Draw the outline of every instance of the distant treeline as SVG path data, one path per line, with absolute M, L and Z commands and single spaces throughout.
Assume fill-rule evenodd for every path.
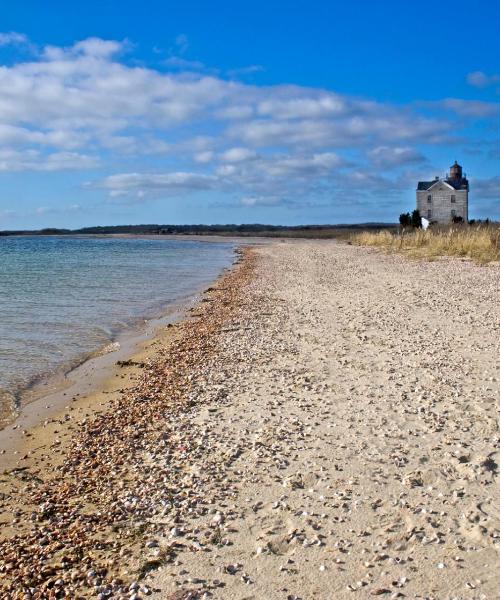
M 335 237 L 352 231 L 391 229 L 396 228 L 394 224 L 376 223 L 367 223 L 363 224 L 313 225 L 286 226 L 259 224 L 227 224 L 205 225 L 201 224 L 183 225 L 167 225 L 149 224 L 87 227 L 73 230 L 66 229 L 48 228 L 37 230 L 0 231 L 0 236 L 17 235 L 88 235 L 124 234 L 143 235 L 209 235 L 242 236 L 291 237 Z

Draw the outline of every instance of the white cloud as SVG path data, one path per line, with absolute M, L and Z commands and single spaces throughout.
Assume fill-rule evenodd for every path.
M 492 85 L 500 83 L 500 75 L 495 74 L 493 75 L 487 75 L 481 71 L 476 71 L 468 74 L 466 79 L 469 84 L 475 87 L 482 88 Z
M 5 124 L 0 124 L 0 145 L 4 145 L 13 147 L 31 144 L 43 146 L 71 149 L 77 148 L 83 146 L 88 140 L 88 136 L 80 132 L 62 129 L 45 131 L 30 129 L 22 127 Z
M 108 176 L 102 180 L 88 185 L 91 187 L 109 190 L 111 196 L 114 197 L 127 194 L 131 192 L 142 192 L 153 191 L 165 193 L 166 192 L 188 192 L 211 189 L 216 184 L 217 180 L 216 176 L 187 172 L 173 172 L 171 173 L 152 174 L 138 173 L 126 173 Z
M 471 184 L 473 187 L 475 195 L 481 198 L 485 198 L 494 199 L 500 200 L 500 175 L 489 178 L 479 179 L 474 179 Z
M 202 77 L 191 79 L 137 67 L 129 67 L 113 60 L 112 56 L 121 46 L 117 43 L 100 43 L 96 40 L 86 40 L 68 49 L 56 48 L 47 49 L 43 60 L 0 68 L 0 108 L 3 120 L 11 125 L 29 124 L 34 128 L 54 129 L 69 123 L 75 128 L 87 128 L 98 140 L 102 133 L 132 127 L 142 128 L 153 127 L 166 128 L 176 123 L 185 121 L 200 115 L 212 105 L 220 103 L 227 92 L 227 83 L 211 77 Z
M 226 177 L 231 176 L 237 173 L 237 169 L 234 165 L 228 164 L 226 165 L 221 165 L 216 168 L 216 174 L 220 176 Z
M 98 158 L 93 156 L 71 152 L 57 152 L 46 154 L 42 154 L 36 150 L 13 150 L 0 148 L 0 171 L 5 172 L 9 171 L 13 172 L 20 171 L 40 171 L 85 170 L 97 167 L 100 163 Z
M 221 160 L 227 162 L 232 163 L 236 163 L 253 159 L 258 155 L 254 150 L 242 147 L 235 147 L 227 150 L 220 155 Z
M 458 115 L 466 117 L 487 117 L 496 115 L 500 115 L 500 103 L 480 101 L 478 100 L 467 100 L 452 98 L 442 100 L 439 104 L 444 108 L 456 112 Z
M 230 69 L 227 73 L 229 77 L 238 77 L 256 73 L 262 72 L 266 69 L 261 65 L 249 65 L 249 66 L 232 69 Z
M 377 167 L 384 168 L 390 168 L 406 164 L 422 162 L 426 159 L 421 153 L 414 149 L 409 147 L 397 147 L 379 146 L 368 152 L 368 155 L 371 160 Z
M 172 56 L 167 59 L 164 62 L 165 65 L 174 69 L 189 71 L 202 72 L 206 70 L 206 67 L 204 63 L 200 61 L 184 59 L 184 58 L 177 56 Z
M 227 151 L 234 161 L 217 165 L 212 174 L 203 174 L 192 172 L 140 173 L 125 173 L 109 176 L 97 182 L 88 184 L 89 187 L 108 190 L 111 197 L 125 196 L 140 190 L 157 195 L 170 194 L 174 192 L 187 194 L 199 191 L 213 190 L 223 192 L 243 190 L 247 192 L 245 198 L 260 198 L 280 196 L 286 192 L 290 195 L 299 191 L 311 190 L 316 178 L 330 179 L 346 164 L 343 158 L 332 152 L 320 153 L 300 156 L 284 155 L 252 156 L 252 160 L 243 160 L 243 156 L 250 157 L 242 148 L 234 148 Z
M 360 143 L 369 136 L 385 142 L 396 139 L 414 139 L 446 129 L 446 124 L 416 116 L 400 108 L 351 98 L 327 91 L 295 86 L 271 86 L 264 88 L 239 83 L 204 74 L 188 74 L 175 56 L 168 60 L 178 62 L 180 73 L 167 73 L 144 67 L 130 66 L 119 61 L 118 56 L 127 46 L 126 42 L 88 38 L 69 47 L 46 47 L 38 60 L 0 68 L 0 112 L 4 126 L 20 127 L 32 132 L 32 143 L 42 146 L 50 144 L 67 150 L 89 144 L 110 148 L 118 152 L 122 141 L 124 152 L 130 153 L 134 147 L 133 139 L 140 139 L 141 132 L 152 131 L 167 133 L 174 128 L 182 126 L 193 128 L 201 121 L 216 129 L 219 140 L 227 135 L 244 145 L 260 146 L 273 145 L 283 146 L 299 144 L 309 148 Z M 184 140 L 176 138 L 176 144 L 182 144 Z M 228 120 L 228 130 L 223 129 Z
M 275 196 L 250 196 L 246 197 L 242 197 L 240 203 L 244 206 L 248 207 L 263 206 L 276 206 L 282 202 L 282 198 Z
M 15 32 L 0 32 L 0 46 L 15 45 L 26 44 L 28 43 L 28 39 L 26 35 L 21 33 Z
M 92 37 L 76 43 L 71 50 L 77 54 L 80 53 L 89 56 L 101 58 L 108 58 L 120 52 L 124 49 L 125 43 L 116 41 L 105 40 L 98 38 Z
M 302 121 L 294 122 L 267 120 L 261 119 L 234 125 L 229 128 L 228 133 L 231 138 L 241 140 L 247 143 L 258 147 L 273 146 L 283 146 L 300 144 L 315 147 L 328 144 L 333 141 L 331 133 L 326 129 L 331 129 L 330 125 L 316 121 Z
M 0 170 L 9 171 L 107 168 L 107 176 L 90 186 L 117 198 L 126 195 L 140 198 L 154 194 L 187 194 L 202 190 L 214 190 L 245 199 L 244 206 L 253 206 L 300 194 L 313 195 L 329 190 L 399 187 L 399 175 L 382 179 L 372 168 L 393 169 L 425 159 L 417 145 L 441 144 L 459 133 L 459 125 L 468 118 L 497 116 L 498 103 L 447 99 L 433 103 L 398 105 L 349 96 L 329 90 L 291 85 L 257 86 L 227 79 L 184 57 L 190 42 L 183 33 L 177 39 L 167 61 L 169 72 L 125 62 L 121 56 L 131 43 L 92 37 L 68 47 L 47 46 L 32 60 L 0 66 Z M 28 42 L 22 34 L 0 33 L 0 44 Z M 492 81 L 493 76 L 470 75 L 469 80 L 477 85 Z M 360 168 L 368 155 L 371 166 Z M 250 66 L 246 72 L 257 72 L 261 67 Z M 429 108 L 440 112 L 438 116 L 429 116 Z
M 209 163 L 213 160 L 214 156 L 214 152 L 209 150 L 199 152 L 194 155 L 194 161 L 197 163 L 201 164 L 205 164 Z
M 279 157 L 274 160 L 270 160 L 259 166 L 270 175 L 275 177 L 300 176 L 317 176 L 326 175 L 330 173 L 334 170 L 344 165 L 345 161 L 335 153 L 331 152 L 317 153 L 310 156 L 297 156 Z
M 258 119 L 230 126 L 228 133 L 230 137 L 239 139 L 250 145 L 257 147 L 272 146 L 298 146 L 311 148 L 328 147 L 348 147 L 363 145 L 368 142 L 395 141 L 407 140 L 415 142 L 419 141 L 436 142 L 450 127 L 449 123 L 436 121 L 422 117 L 400 115 L 396 112 L 392 115 L 359 114 L 339 119 L 300 119 L 286 120 Z
M 258 104 L 257 109 L 258 114 L 262 116 L 271 116 L 277 119 L 290 119 L 321 118 L 343 114 L 347 113 L 348 107 L 346 101 L 339 96 L 330 93 L 318 97 L 306 98 L 293 98 L 264 100 Z M 296 88 L 290 87 L 290 91 L 292 95 Z
M 228 106 L 218 110 L 215 112 L 215 116 L 221 119 L 234 120 L 240 120 L 247 119 L 251 118 L 254 114 L 254 107 L 247 105 L 235 105 L 233 106 Z
M 100 163 L 99 159 L 89 155 L 70 152 L 58 152 L 47 155 L 41 162 L 39 170 L 51 171 L 66 170 L 82 170 L 96 168 Z

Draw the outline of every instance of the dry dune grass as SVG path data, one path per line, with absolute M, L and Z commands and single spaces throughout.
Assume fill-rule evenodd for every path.
M 357 245 L 365 245 L 378 247 L 390 252 L 400 252 L 412 257 L 430 259 L 441 256 L 451 256 L 466 257 L 482 264 L 500 260 L 500 228 L 492 226 L 486 227 L 451 227 L 444 230 L 416 230 L 400 234 L 381 231 L 376 233 L 364 232 L 353 236 L 351 242 Z

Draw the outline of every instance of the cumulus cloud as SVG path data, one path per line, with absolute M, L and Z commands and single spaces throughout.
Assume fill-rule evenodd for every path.
M 18 146 L 33 145 L 71 149 L 77 148 L 83 146 L 88 139 L 88 136 L 81 132 L 74 131 L 67 129 L 51 130 L 47 131 L 30 129 L 22 127 L 5 124 L 0 124 L 0 145 L 9 146 Z
M 123 50 L 125 43 L 111 40 L 105 40 L 98 38 L 92 37 L 76 43 L 71 50 L 76 54 L 82 53 L 84 55 L 102 58 L 107 58 Z
M 151 127 L 166 128 L 170 125 L 187 120 L 201 114 L 213 104 L 220 102 L 224 97 L 226 84 L 214 78 L 202 77 L 192 80 L 137 67 L 129 67 L 113 60 L 112 55 L 120 49 L 121 45 L 92 39 L 81 42 L 68 49 L 60 48 L 47 48 L 43 60 L 1 68 L 0 73 L 0 104 L 3 120 L 12 125 L 29 124 L 36 129 L 57 130 L 64 126 L 79 130 L 86 129 L 98 140 L 103 132 L 120 131 L 131 127 L 144 128 Z
M 257 153 L 253 150 L 248 148 L 240 147 L 235 147 L 227 150 L 220 155 L 220 159 L 225 162 L 234 163 L 250 160 L 256 157 Z
M 47 154 L 42 154 L 36 150 L 25 150 L 19 151 L 0 148 L 0 172 L 33 171 L 41 171 L 86 170 L 97 167 L 100 163 L 98 158 L 93 156 L 71 152 L 55 152 Z
M 214 176 L 188 172 L 174 172 L 170 173 L 151 174 L 141 173 L 127 173 L 112 175 L 94 183 L 89 185 L 89 187 L 100 188 L 108 190 L 113 197 L 123 195 L 133 192 L 140 192 L 144 194 L 149 191 L 174 192 L 174 193 L 190 191 L 205 190 L 213 188 L 218 179 Z
M 257 106 L 257 114 L 265 116 L 271 116 L 281 120 L 286 119 L 317 118 L 327 117 L 333 115 L 345 114 L 348 110 L 348 103 L 340 97 L 331 93 L 317 97 L 273 99 L 260 102 Z M 290 96 L 296 91 L 300 91 L 293 87 L 289 87 Z
M 489 178 L 479 179 L 474 179 L 471 184 L 474 191 L 474 195 L 480 198 L 496 199 L 500 201 L 500 175 Z
M 15 45 L 26 44 L 28 43 L 28 39 L 26 35 L 21 33 L 15 32 L 0 32 L 0 46 Z
M 194 161 L 197 163 L 202 164 L 206 164 L 211 162 L 214 158 L 214 152 L 210 150 L 205 150 L 207 151 L 202 151 L 195 154 L 194 157 Z
M 297 146 L 315 148 L 322 147 L 347 147 L 358 146 L 375 141 L 409 141 L 416 142 L 425 140 L 429 143 L 438 142 L 441 136 L 450 130 L 450 125 L 445 122 L 438 122 L 423 117 L 410 119 L 396 112 L 392 116 L 359 114 L 339 119 L 295 119 L 289 120 L 257 119 L 242 123 L 233 124 L 228 130 L 229 137 L 241 139 L 248 144 L 258 147 L 269 146 Z
M 360 143 L 368 137 L 386 141 L 390 139 L 418 139 L 450 128 L 449 124 L 420 117 L 400 108 L 352 98 L 327 91 L 295 86 L 272 86 L 265 88 L 236 82 L 205 74 L 188 74 L 178 59 L 180 73 L 166 73 L 148 68 L 131 66 L 119 61 L 119 56 L 126 46 L 126 42 L 88 38 L 68 47 L 47 46 L 38 60 L 0 68 L 0 108 L 4 125 L 23 128 L 40 134 L 33 142 L 45 146 L 52 140 L 57 146 L 57 135 L 62 139 L 58 147 L 68 148 L 68 139 L 72 137 L 73 148 L 82 142 L 110 147 L 114 137 L 116 152 L 122 140 L 126 152 L 130 150 L 130 139 L 139 137 L 141 131 L 153 131 L 166 135 L 177 126 L 193 127 L 203 122 L 218 130 L 219 139 L 229 137 L 255 146 L 300 144 L 313 147 Z
M 181 172 L 145 173 L 125 173 L 109 176 L 96 182 L 87 184 L 90 187 L 107 190 L 112 197 L 117 197 L 135 194 L 139 191 L 156 195 L 175 193 L 188 193 L 200 191 L 236 192 L 244 189 L 247 193 L 244 198 L 254 198 L 275 197 L 286 192 L 290 195 L 299 191 L 306 192 L 312 190 L 317 183 L 315 179 L 331 180 L 348 163 L 334 152 L 317 153 L 297 156 L 281 154 L 261 156 L 244 148 L 230 148 L 220 156 L 226 161 L 216 164 L 212 173 Z M 198 162 L 207 163 L 212 161 L 214 155 L 209 151 L 198 156 Z
M 71 152 L 57 152 L 47 155 L 40 163 L 40 167 L 38 170 L 54 171 L 63 170 L 84 170 L 96 168 L 101 164 L 98 158 L 84 154 L 82 154 Z
M 232 106 L 227 106 L 216 111 L 215 115 L 217 118 L 231 121 L 234 120 L 242 120 L 250 118 L 254 115 L 254 107 L 250 105 L 239 105 L 237 104 Z
M 475 71 L 468 74 L 466 79 L 469 84 L 475 87 L 482 88 L 488 87 L 488 86 L 500 83 L 500 75 L 495 74 L 491 75 L 488 75 L 481 71 Z
M 225 164 L 227 165 L 221 165 L 216 168 L 216 174 L 220 176 L 227 177 L 232 176 L 238 173 L 237 167 L 233 165 L 229 164 Z
M 500 115 L 500 103 L 480 101 L 478 100 L 468 100 L 449 98 L 438 102 L 444 108 L 456 112 L 458 115 L 468 117 L 487 117 L 496 115 Z
M 293 85 L 258 86 L 234 80 L 185 57 L 190 41 L 181 33 L 171 49 L 167 64 L 158 69 L 127 63 L 121 56 L 132 47 L 129 42 L 90 37 L 68 47 L 46 46 L 32 59 L 0 67 L 0 169 L 4 171 L 93 169 L 98 165 L 107 169 L 105 176 L 88 187 L 102 190 L 117 198 L 131 194 L 140 199 L 153 195 L 179 195 L 209 190 L 241 197 L 244 206 L 264 205 L 292 195 L 323 194 L 328 189 L 340 194 L 355 190 L 401 189 L 398 174 L 382 180 L 374 168 L 394 169 L 426 160 L 419 145 L 441 144 L 455 138 L 461 122 L 481 116 L 487 118 L 498 115 L 498 103 L 447 98 L 437 103 L 398 105 L 355 97 L 330 90 Z M 0 45 L 29 43 L 22 34 L 0 33 Z M 476 85 L 493 82 L 494 76 L 470 74 L 470 82 Z M 261 67 L 253 66 L 239 71 L 257 72 Z M 130 166 L 133 159 L 142 164 Z
M 269 160 L 258 166 L 272 176 L 284 177 L 291 176 L 317 176 L 326 175 L 330 173 L 335 169 L 345 164 L 344 159 L 332 152 L 318 153 L 309 156 L 295 156 L 279 157 L 273 160 Z
M 409 147 L 397 147 L 379 146 L 368 152 L 368 156 L 374 165 L 383 169 L 395 167 L 412 163 L 424 162 L 425 158 L 419 151 Z

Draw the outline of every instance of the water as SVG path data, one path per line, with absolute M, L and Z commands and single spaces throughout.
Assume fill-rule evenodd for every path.
M 26 388 L 41 378 L 45 378 L 77 364 L 92 352 L 110 343 L 117 333 L 138 323 L 140 319 L 158 316 L 168 305 L 189 297 L 218 276 L 232 262 L 234 245 L 230 243 L 209 243 L 163 239 L 154 240 L 130 238 L 67 237 L 62 236 L 34 237 L 0 237 L 0 411 Z

